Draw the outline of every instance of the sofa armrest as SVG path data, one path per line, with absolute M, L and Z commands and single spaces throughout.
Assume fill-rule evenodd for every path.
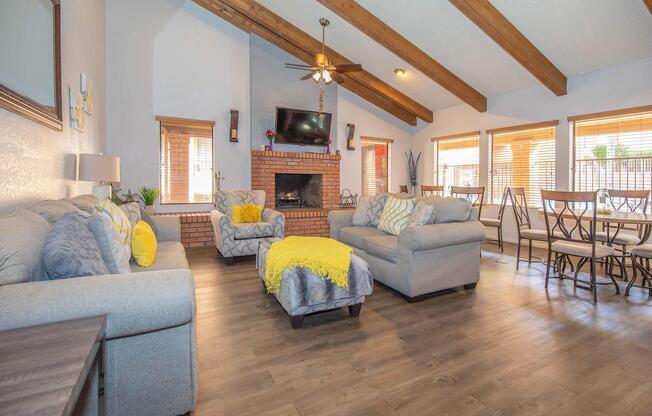
M 158 215 L 160 216 L 153 216 L 152 218 L 158 230 L 157 241 L 180 241 L 180 221 L 178 216 Z
M 7 330 L 60 321 L 105 315 L 107 319 L 106 335 L 108 339 L 134 335 L 182 325 L 192 321 L 195 315 L 195 294 L 192 275 L 188 269 L 177 269 L 173 270 L 152 271 L 23 283 L 0 286 L 0 330 Z
M 328 220 L 330 227 L 330 237 L 335 239 L 339 239 L 339 230 L 344 227 L 352 225 L 352 220 L 355 210 L 333 210 L 328 213 Z
M 262 221 L 273 225 L 274 233 L 274 237 L 282 239 L 284 238 L 285 224 L 285 219 L 284 215 L 280 212 L 269 208 L 265 208 L 262 213 Z
M 486 236 L 486 232 L 484 227 L 479 221 L 462 222 L 426 225 L 422 226 L 410 226 L 403 229 L 399 236 L 399 247 L 403 250 L 407 250 L 411 252 L 427 250 L 473 242 L 481 242 L 485 240 Z

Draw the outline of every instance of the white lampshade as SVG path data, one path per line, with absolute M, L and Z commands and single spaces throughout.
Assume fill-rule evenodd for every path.
M 78 180 L 82 181 L 103 182 L 120 182 L 120 158 L 115 156 L 111 156 L 96 154 L 79 154 L 78 163 Z

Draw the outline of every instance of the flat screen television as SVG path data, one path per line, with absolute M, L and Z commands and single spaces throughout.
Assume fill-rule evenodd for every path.
M 329 141 L 332 113 L 322 113 L 311 111 L 283 108 L 277 107 L 276 116 L 276 143 L 303 145 L 316 145 L 323 146 L 328 145 L 328 139 Z

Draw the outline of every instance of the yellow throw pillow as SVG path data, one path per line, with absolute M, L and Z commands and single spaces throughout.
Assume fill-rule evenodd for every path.
M 133 229 L 132 236 L 132 254 L 137 264 L 143 267 L 148 267 L 153 264 L 156 256 L 157 248 L 157 242 L 156 237 L 150 225 L 141 220 L 136 225 Z
M 232 206 L 232 221 L 234 224 L 238 224 L 243 223 L 242 216 L 242 206 L 241 206 L 236 205 Z
M 247 203 L 243 205 L 236 205 L 232 206 L 232 220 L 234 224 L 249 223 L 254 223 L 262 221 L 262 207 L 252 204 Z
M 244 204 L 241 211 L 243 223 L 252 223 L 261 222 L 262 218 L 262 207 L 252 204 Z

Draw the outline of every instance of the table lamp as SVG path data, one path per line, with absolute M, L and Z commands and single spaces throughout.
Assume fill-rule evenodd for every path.
M 120 158 L 116 156 L 110 156 L 99 154 L 79 154 L 78 161 L 78 180 L 83 181 L 100 182 L 100 185 L 94 186 L 93 193 L 100 201 L 111 198 L 112 193 L 112 187 L 111 183 L 120 181 Z

